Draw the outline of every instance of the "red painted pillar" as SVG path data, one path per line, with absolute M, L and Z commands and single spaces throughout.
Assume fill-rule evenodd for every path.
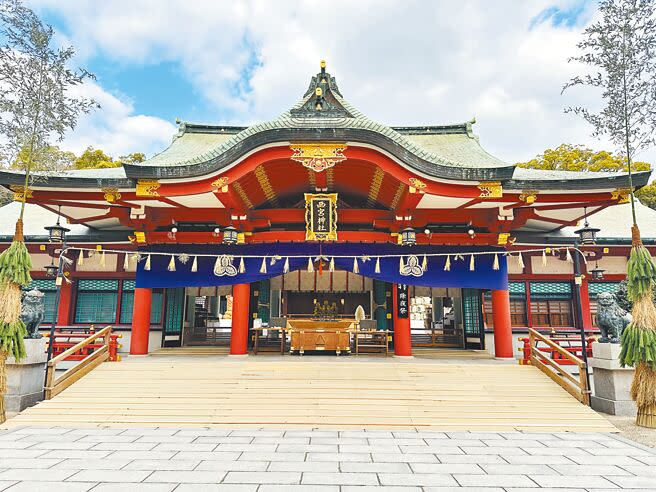
M 152 294 L 152 290 L 148 288 L 135 288 L 134 293 L 133 313 L 130 346 L 130 354 L 137 355 L 146 355 L 148 352 L 150 324 Z
M 57 316 L 57 326 L 67 326 L 71 324 L 71 318 L 70 320 L 71 311 L 73 284 L 66 281 L 67 280 L 62 279 L 62 283 L 60 287 L 60 295 Z
M 495 356 L 499 358 L 514 358 L 513 352 L 512 335 L 510 311 L 509 290 L 492 290 L 492 303 L 494 330 L 494 334 Z
M 231 330 L 230 351 L 230 355 L 247 355 L 248 347 L 249 308 L 250 294 L 250 284 L 235 284 L 233 287 L 232 326 Z
M 581 309 L 584 329 L 587 331 L 592 329 L 592 317 L 590 307 L 589 293 L 588 282 L 586 279 L 583 279 L 580 290 L 580 295 Z
M 412 356 L 410 322 L 409 313 L 407 318 L 399 318 L 398 315 L 397 297 L 398 288 L 397 284 L 393 284 L 393 318 L 394 340 L 394 350 L 395 356 L 406 357 Z

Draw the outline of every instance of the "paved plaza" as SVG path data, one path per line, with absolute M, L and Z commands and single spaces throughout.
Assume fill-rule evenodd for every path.
M 168 428 L 100 428 L 24 427 L 5 431 L 0 438 L 0 490 L 34 492 L 120 491 L 141 492 L 269 491 L 364 492 L 371 490 L 520 492 L 526 490 L 582 492 L 596 492 L 616 490 L 656 491 L 656 450 L 630 442 L 614 434 L 588 433 L 463 432 L 360 430 L 312 430 Z

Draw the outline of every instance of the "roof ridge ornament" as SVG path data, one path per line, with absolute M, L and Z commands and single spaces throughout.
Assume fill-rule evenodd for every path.
M 304 101 L 301 105 L 290 110 L 292 117 L 353 117 L 337 98 L 342 96 L 338 88 L 334 77 L 326 72 L 326 63 L 323 59 L 320 64 L 321 71 L 311 79 L 309 87 L 303 96 Z

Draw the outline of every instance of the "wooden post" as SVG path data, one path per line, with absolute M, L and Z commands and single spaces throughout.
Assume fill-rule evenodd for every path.
M 232 323 L 230 345 L 230 355 L 247 355 L 248 347 L 249 312 L 250 290 L 250 284 L 234 284 L 233 290 Z
M 394 350 L 395 357 L 412 357 L 410 322 L 409 313 L 406 313 L 406 317 L 398 317 L 398 285 L 393 283 L 393 291 L 392 295 L 393 299 Z M 409 306 L 409 299 L 406 305 Z
M 130 354 L 135 355 L 144 355 L 148 354 L 149 335 L 150 327 L 151 308 L 152 298 L 152 290 L 148 288 L 135 288 L 134 293 L 133 314 L 130 347 Z
M 492 304 L 494 332 L 495 357 L 500 358 L 513 358 L 512 333 L 510 311 L 509 290 L 492 290 Z

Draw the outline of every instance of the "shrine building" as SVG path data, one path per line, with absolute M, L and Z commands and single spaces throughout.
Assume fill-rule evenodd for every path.
M 473 129 L 475 120 L 454 124 L 394 127 L 376 123 L 350 105 L 323 63 L 299 102 L 273 120 L 245 127 L 181 123 L 169 147 L 146 161 L 117 168 L 72 171 L 38 175 L 25 190 L 23 171 L 0 170 L 0 184 L 12 190 L 17 201 L 4 207 L 0 219 L 1 248 L 9 245 L 21 199 L 27 200 L 26 239 L 34 264 L 32 285 L 45 293 L 45 326 L 110 326 L 125 332 L 124 343 L 132 355 L 144 354 L 162 346 L 227 345 L 232 355 L 246 355 L 257 342 L 260 347 L 276 347 L 284 327 L 292 333 L 286 348 L 294 354 L 314 351 L 350 352 L 352 333 L 380 331 L 395 356 L 410 356 L 414 346 L 485 349 L 502 358 L 515 357 L 513 333 L 530 327 L 552 331 L 594 329 L 595 295 L 614 290 L 624 277 L 629 250 L 628 175 L 621 173 L 570 172 L 523 169 L 486 153 Z M 637 204 L 646 244 L 652 249 L 656 235 L 656 212 Z M 44 227 L 56 224 L 67 229 L 65 242 L 50 241 Z M 636 189 L 648 183 L 650 171 L 632 175 Z

